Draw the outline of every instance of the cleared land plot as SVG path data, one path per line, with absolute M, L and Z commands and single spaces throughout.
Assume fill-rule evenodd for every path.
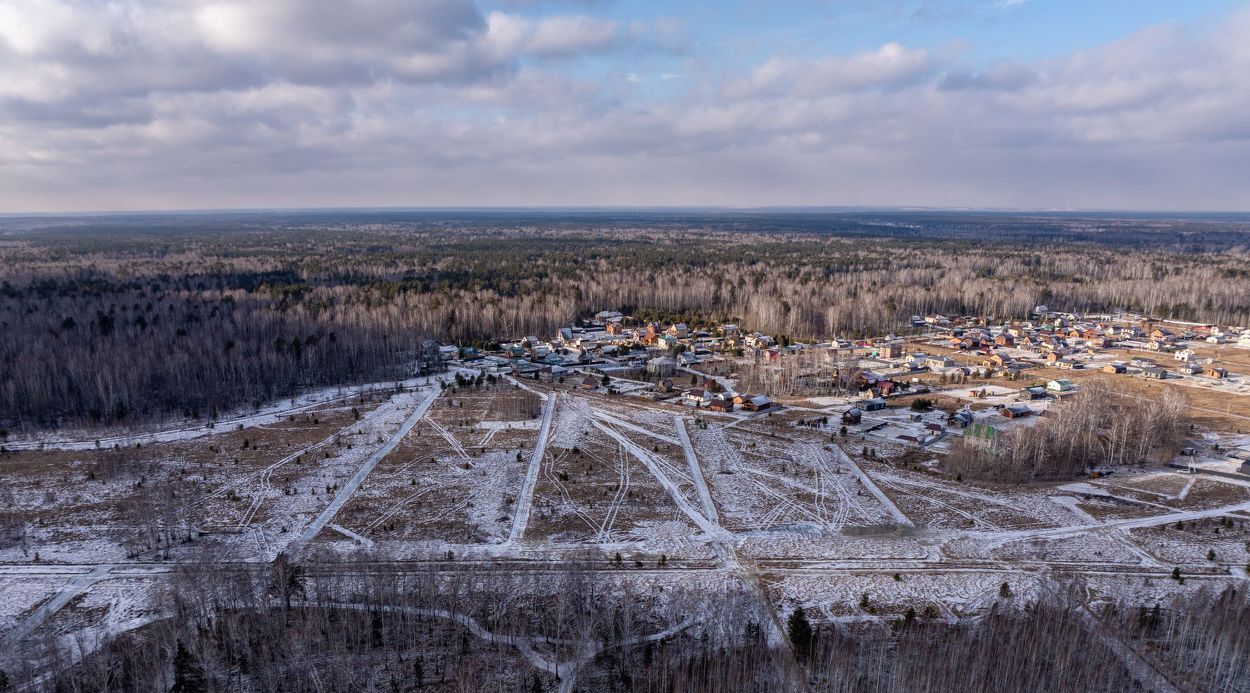
M 699 531 L 650 469 L 654 468 L 680 490 L 680 494 L 697 507 L 699 501 L 680 446 L 661 441 L 629 428 L 651 424 L 613 415 L 618 423 L 601 421 L 587 399 L 569 395 L 560 400 L 555 413 L 550 441 L 535 491 L 527 538 L 544 539 L 561 543 L 580 542 L 608 545 L 624 542 L 636 542 L 672 548 L 675 556 L 701 552 L 689 539 Z M 676 435 L 670 418 L 666 427 Z
M 994 548 L 986 557 L 1005 561 L 1075 564 L 1081 563 L 1102 565 L 1117 564 L 1136 567 L 1142 563 L 1141 557 L 1116 537 L 1102 532 L 1091 532 L 1071 536 L 1053 537 L 1036 537 L 1008 543 Z
M 711 495 L 720 512 L 722 526 L 738 534 L 762 533 L 808 537 L 840 533 L 846 526 L 871 526 L 889 523 L 889 515 L 881 504 L 863 489 L 859 480 L 835 461 L 833 455 L 819 444 L 820 435 L 804 431 L 796 440 L 774 436 L 770 426 L 753 424 L 749 427 L 724 428 L 714 425 L 692 427 L 689 432 L 696 453 L 707 474 Z
M 22 622 L 41 605 L 52 599 L 55 595 L 69 580 L 70 576 L 36 575 L 38 576 L 0 576 L 0 639 L 18 624 Z
M 26 532 L 47 560 L 79 561 L 85 555 L 92 560 L 120 560 L 128 557 L 151 558 L 159 552 L 174 550 L 185 539 L 236 533 L 269 521 L 290 523 L 288 513 L 273 511 L 281 499 L 313 494 L 328 467 L 360 446 L 368 445 L 367 432 L 385 396 L 344 405 L 329 406 L 298 414 L 265 426 L 222 433 L 206 439 L 92 451 L 20 451 L 6 454 L 0 461 L 6 477 L 8 508 L 23 513 L 28 524 Z M 0 560 L 15 560 L 10 549 L 0 552 Z
M 769 594 L 779 612 L 786 613 L 801 605 L 817 620 L 832 622 L 870 620 L 880 617 L 901 618 L 911 608 L 918 614 L 930 613 L 932 618 L 946 618 L 972 614 L 998 603 L 1022 608 L 1025 601 L 1036 596 L 1039 590 L 1037 577 L 1031 574 L 1010 572 L 977 574 L 901 571 L 898 580 L 888 571 L 839 575 L 835 579 L 799 570 L 780 573 L 770 573 L 765 576 Z M 1009 598 L 1000 597 L 1003 583 L 1008 583 Z
M 377 465 L 332 523 L 372 542 L 491 544 L 505 540 L 530 449 L 534 446 L 537 430 L 530 415 L 541 402 L 537 396 L 506 384 L 444 392 L 394 450 Z M 348 540 L 331 526 L 319 536 L 324 541 Z
M 1139 528 L 1130 531 L 1131 536 L 1143 548 L 1163 561 L 1180 566 L 1192 566 L 1209 567 L 1220 565 L 1243 567 L 1250 565 L 1250 521 L 1243 517 L 1229 517 L 1221 518 L 1207 518 L 1157 527 Z
M 1174 497 L 1147 490 L 1150 485 L 1163 483 L 1151 478 L 1143 479 L 1141 483 L 1134 476 L 1116 477 L 1095 483 L 1080 482 L 1063 486 L 1080 499 L 1079 507 L 1099 520 L 1145 517 L 1183 510 L 1201 510 L 1236 504 L 1250 499 L 1250 488 L 1221 481 L 1210 477 L 1195 476 L 1179 488 Z M 1148 484 L 1145 489 L 1140 483 Z
M 859 459 L 859 464 L 914 523 L 919 526 L 976 530 L 1028 529 L 1065 526 L 1077 523 L 1070 511 L 1055 504 L 1047 497 L 1053 493 L 1051 488 L 997 487 L 958 482 L 921 473 L 902 470 L 890 465 Z

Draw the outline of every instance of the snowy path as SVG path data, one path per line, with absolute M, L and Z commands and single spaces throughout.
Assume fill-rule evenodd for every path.
M 439 389 L 431 388 L 387 442 L 378 450 L 373 453 L 339 491 L 331 502 L 321 513 L 288 547 L 291 553 L 297 553 L 322 530 L 342 508 L 377 464 L 400 444 L 403 439 L 426 413 L 440 393 Z
M 629 492 L 630 482 L 629 464 L 623 452 L 618 449 L 617 459 L 618 481 L 617 488 L 611 500 L 607 511 L 595 535 L 595 541 L 601 543 L 609 543 L 611 539 L 611 530 L 618 516 L 624 500 Z M 567 489 L 565 493 L 567 497 Z
M 721 541 L 731 540 L 730 534 L 694 507 L 673 481 L 659 469 L 648 452 L 614 429 L 596 420 L 595 426 L 614 439 L 643 464 L 652 475 L 658 481 L 681 511 L 710 538 Z
M 471 457 L 455 437 L 444 427 L 431 418 L 426 423 L 437 432 L 449 445 L 454 452 L 466 461 L 471 459 Z
M 328 526 L 333 530 L 352 540 L 361 544 L 371 549 L 374 545 L 373 541 L 337 524 L 332 523 Z
M 593 417 L 611 424 L 619 428 L 623 428 L 639 434 L 644 435 L 675 445 L 680 444 L 679 440 L 647 429 L 601 411 L 593 411 Z
M 1072 496 L 1062 495 L 1047 496 L 1049 501 L 1067 509 L 1083 523 L 1094 525 L 1100 521 L 1081 508 L 1079 506 L 1079 499 Z
M 826 448 L 833 451 L 836 457 L 852 471 L 869 491 L 878 499 L 897 522 L 913 528 L 914 524 L 880 488 L 872 481 L 870 477 L 839 448 L 835 445 L 830 445 Z
M 184 441 L 279 422 L 288 417 L 314 408 L 347 400 L 365 393 L 392 391 L 397 385 L 407 389 L 419 388 L 453 376 L 457 369 L 451 369 L 447 373 L 395 382 L 391 381 L 340 388 L 327 388 L 293 398 L 285 405 L 272 405 L 254 413 L 215 421 L 210 429 L 209 425 L 182 426 L 163 430 L 133 433 L 96 438 L 67 439 L 55 438 L 41 441 L 19 440 L 5 445 L 9 450 L 62 450 L 79 451 L 144 444 Z
M 433 617 L 452 621 L 461 625 L 477 638 L 489 643 L 507 645 L 517 648 L 524 657 L 538 669 L 557 676 L 561 679 L 560 692 L 572 692 L 577 674 L 581 667 L 604 651 L 606 644 L 598 639 L 558 640 L 542 637 L 493 633 L 482 626 L 477 619 L 469 615 L 444 609 L 413 607 L 382 607 L 382 611 Z M 696 623 L 695 619 L 688 618 L 679 623 L 656 633 L 628 638 L 616 643 L 617 647 L 625 648 L 668 639 L 688 629 Z M 575 645 L 578 652 L 571 659 L 563 661 L 539 654 L 534 648 L 552 644 Z M 337 604 L 338 609 L 372 610 L 379 607 L 359 604 Z
M 513 522 L 507 543 L 513 545 L 520 541 L 527 527 L 531 511 L 534 492 L 537 483 L 542 461 L 550 434 L 553 417 L 557 402 L 557 396 L 553 395 L 546 398 L 542 420 L 536 444 L 530 458 L 523 487 L 517 501 Z
M 55 596 L 39 607 L 7 635 L 6 641 L 10 643 L 19 642 L 44 623 L 53 615 L 75 598 L 84 593 L 94 584 L 106 578 L 114 566 L 110 563 L 97 566 L 88 573 L 77 575 L 64 585 Z
M 544 400 L 550 399 L 549 398 L 548 394 L 542 391 L 525 384 L 521 382 L 516 378 L 510 375 L 504 375 L 503 379 L 507 382 L 525 391 L 535 395 Z
M 992 547 L 1011 542 L 1028 539 L 1065 537 L 1108 528 L 1126 530 L 1172 524 L 1179 521 L 1188 521 L 1222 516 L 1239 511 L 1250 512 L 1250 501 L 1237 504 L 1200 510 L 1182 511 L 1136 518 L 1107 520 L 1094 524 L 1051 528 L 979 533 L 980 537 L 987 540 L 987 545 Z
M 708 488 L 683 420 L 679 415 L 673 415 L 674 422 L 679 439 L 683 448 L 690 472 L 700 499 L 706 517 L 719 525 L 719 517 Z

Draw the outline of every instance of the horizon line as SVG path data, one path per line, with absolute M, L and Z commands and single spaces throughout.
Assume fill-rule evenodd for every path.
M 478 206 L 349 206 L 180 208 L 112 210 L 0 212 L 0 219 L 43 218 L 63 218 L 227 214 L 262 214 L 337 212 L 431 212 L 458 213 L 491 212 L 698 212 L 746 213 L 825 212 L 833 213 L 912 212 L 1006 214 L 1105 214 L 1152 215 L 1250 216 L 1250 210 L 1137 209 L 1119 208 L 999 207 L 904 205 L 771 205 L 751 206 L 705 205 L 482 205 Z

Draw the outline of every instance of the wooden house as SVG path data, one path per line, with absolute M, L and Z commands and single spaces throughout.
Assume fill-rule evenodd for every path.
M 1022 404 L 1018 404 L 1008 406 L 1003 408 L 1000 413 L 1004 418 L 1011 419 L 1016 419 L 1030 416 L 1035 412 L 1029 407 Z
M 747 411 L 759 411 L 771 408 L 773 404 L 772 400 L 767 396 L 759 395 L 748 398 L 742 405 L 742 408 Z

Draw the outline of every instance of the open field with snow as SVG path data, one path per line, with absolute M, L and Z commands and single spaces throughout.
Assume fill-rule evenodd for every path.
M 25 513 L 24 533 L 0 549 L 0 636 L 11 646 L 49 637 L 93 642 L 160 617 L 162 599 L 181 562 L 199 561 L 234 567 L 269 563 L 282 552 L 297 562 L 340 567 L 412 562 L 449 575 L 479 568 L 527 577 L 517 589 L 540 596 L 559 562 L 576 559 L 607 589 L 626 584 L 652 595 L 661 611 L 667 590 L 697 586 L 759 603 L 764 634 L 780 639 L 785 614 L 802 605 L 814 621 L 837 625 L 898 617 L 909 608 L 939 621 L 975 617 L 992 608 L 1022 609 L 1064 580 L 1083 580 L 1091 605 L 1122 598 L 1146 604 L 1202 589 L 1245 584 L 1250 542 L 1250 483 L 1157 467 L 1081 482 L 1017 485 L 964 482 L 938 472 L 930 452 L 866 436 L 846 438 L 818 419 L 837 410 L 784 409 L 774 413 L 718 415 L 636 397 L 501 380 L 495 384 L 379 390 L 191 438 L 147 433 L 150 442 L 97 450 L 69 443 L 6 453 L 5 511 Z

